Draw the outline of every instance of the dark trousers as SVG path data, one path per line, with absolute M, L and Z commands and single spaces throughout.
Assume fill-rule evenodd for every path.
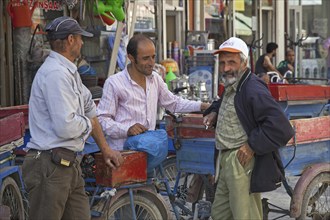
M 88 220 L 91 218 L 88 198 L 84 189 L 84 181 L 81 175 L 81 169 L 78 160 L 70 167 L 66 167 L 61 165 L 57 165 L 51 161 L 51 156 L 50 152 L 44 151 L 37 157 L 37 151 L 29 151 L 25 158 L 22 168 L 22 172 L 23 178 L 28 195 L 29 209 L 28 215 L 30 220 Z

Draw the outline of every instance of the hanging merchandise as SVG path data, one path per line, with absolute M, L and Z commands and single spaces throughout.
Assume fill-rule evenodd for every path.
M 78 4 L 78 0 L 63 0 L 63 4 L 64 2 L 67 6 L 69 10 L 71 10 Z
M 107 1 L 98 0 L 94 5 L 94 15 L 100 15 L 103 21 L 109 25 L 113 24 L 113 23 L 115 20 L 120 21 L 124 21 L 125 17 L 125 13 L 122 6 L 123 6 L 123 0 L 105 0 Z
M 31 5 L 29 5 L 28 0 L 11 0 L 7 5 L 7 11 L 11 18 L 13 27 L 15 28 L 22 27 L 31 27 L 32 25 L 32 16 L 33 12 L 37 6 L 38 1 L 34 1 Z
M 176 79 L 176 75 L 172 72 L 172 67 L 169 67 L 169 71 L 166 75 L 165 80 L 169 90 L 170 88 L 171 90 L 171 81 L 175 79 Z

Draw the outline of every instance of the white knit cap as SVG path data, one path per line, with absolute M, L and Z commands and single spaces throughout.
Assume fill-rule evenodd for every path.
M 238 53 L 242 52 L 246 57 L 247 59 L 248 57 L 249 51 L 247 46 L 245 42 L 239 38 L 235 37 L 232 37 L 230 38 L 224 42 L 219 46 L 219 50 L 218 50 L 213 54 L 217 54 L 221 52 L 227 52 Z

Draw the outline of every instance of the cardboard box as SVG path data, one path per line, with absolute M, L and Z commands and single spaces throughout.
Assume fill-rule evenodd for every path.
M 96 183 L 105 186 L 114 187 L 118 187 L 122 185 L 127 185 L 136 183 L 145 182 L 147 178 L 147 155 L 145 152 L 129 151 L 122 151 L 122 155 L 124 159 L 122 166 L 117 169 L 112 169 L 105 164 L 102 153 L 96 153 L 95 156 L 96 169 L 95 173 L 96 179 Z

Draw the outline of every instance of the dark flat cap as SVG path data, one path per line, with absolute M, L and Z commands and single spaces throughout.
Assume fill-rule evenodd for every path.
M 53 40 L 58 39 L 62 39 L 66 38 L 69 34 L 79 34 L 83 36 L 89 37 L 93 37 L 93 34 L 86 31 L 82 29 L 77 21 L 71 17 L 63 16 L 64 17 L 59 17 L 53 20 L 53 21 L 46 25 L 46 30 L 48 39 Z

